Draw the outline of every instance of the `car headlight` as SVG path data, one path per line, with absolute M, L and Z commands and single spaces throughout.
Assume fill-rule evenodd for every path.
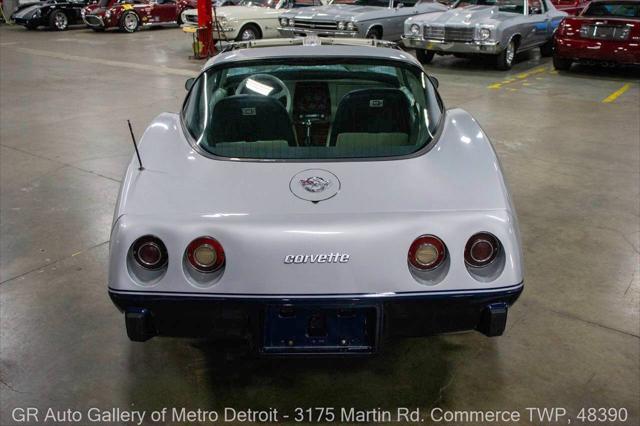
M 417 24 L 412 24 L 410 27 L 410 31 L 412 35 L 416 36 L 419 35 L 420 31 L 420 26 Z
M 280 24 L 282 27 L 286 27 L 288 24 L 288 19 L 286 18 L 280 18 Z
M 346 26 L 346 29 L 349 31 L 353 31 L 357 28 L 355 28 L 355 24 L 352 22 L 348 22 Z
M 340 30 L 344 30 L 345 28 L 345 22 L 341 21 L 339 21 L 337 25 L 337 29 Z
M 292 17 L 290 20 L 289 18 L 288 24 L 289 26 L 294 27 L 295 25 L 295 21 Z
M 107 10 L 105 13 L 105 17 L 108 18 L 112 17 L 111 16 L 111 10 Z
M 488 28 L 480 28 L 478 35 L 480 40 L 486 40 L 490 38 L 491 36 L 491 30 Z

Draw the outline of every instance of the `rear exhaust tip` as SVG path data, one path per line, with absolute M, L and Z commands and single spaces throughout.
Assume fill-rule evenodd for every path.
M 125 321 L 127 334 L 130 340 L 136 342 L 143 342 L 148 340 L 156 334 L 153 324 L 153 320 L 149 310 L 142 308 L 129 308 L 125 313 Z
M 508 309 L 508 305 L 505 303 L 496 303 L 488 305 L 483 311 L 480 322 L 477 328 L 477 330 L 489 337 L 501 336 L 506 328 Z

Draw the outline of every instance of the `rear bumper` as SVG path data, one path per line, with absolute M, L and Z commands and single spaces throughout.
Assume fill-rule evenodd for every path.
M 478 41 L 468 42 L 452 42 L 437 40 L 431 40 L 425 39 L 419 36 L 403 36 L 402 41 L 403 45 L 408 48 L 434 51 L 443 54 L 452 54 L 456 53 L 465 54 L 485 54 L 494 55 L 499 53 L 503 50 L 498 42 L 482 42 Z
M 505 327 L 508 308 L 517 300 L 523 289 L 523 283 L 517 285 L 490 291 L 447 294 L 432 292 L 420 294 L 385 296 L 355 296 L 307 298 L 301 297 L 227 297 L 218 295 L 206 296 L 167 294 L 157 295 L 109 290 L 109 294 L 113 302 L 125 315 L 128 336 L 135 341 L 143 341 L 155 336 L 203 337 L 246 337 L 260 343 L 264 314 L 269 306 L 332 307 L 347 309 L 372 307 L 378 311 L 379 337 L 401 336 L 405 337 L 430 335 L 470 330 L 477 330 L 488 336 L 502 335 Z
M 640 64 L 640 45 L 633 45 L 627 42 L 622 42 L 599 40 L 577 39 L 567 39 L 558 37 L 555 41 L 555 55 L 564 59 L 571 59 L 577 61 L 596 61 L 615 62 L 621 64 Z

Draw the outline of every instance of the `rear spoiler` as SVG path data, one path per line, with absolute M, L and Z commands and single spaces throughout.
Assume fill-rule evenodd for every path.
M 367 46 L 399 49 L 397 43 L 390 41 L 364 38 L 345 38 L 319 37 L 312 35 L 305 37 L 268 39 L 251 40 L 227 43 L 222 50 L 222 52 L 232 51 L 238 49 L 267 47 L 290 46 L 295 46 L 297 45 L 304 46 L 337 45 L 352 46 Z

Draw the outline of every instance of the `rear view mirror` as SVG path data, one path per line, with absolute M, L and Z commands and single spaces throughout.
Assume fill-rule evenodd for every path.
M 432 76 L 428 76 L 429 79 L 437 90 L 438 86 L 439 88 L 439 81 L 436 77 Z
M 189 91 L 193 85 L 195 80 L 195 78 L 190 78 L 185 81 L 185 90 Z

